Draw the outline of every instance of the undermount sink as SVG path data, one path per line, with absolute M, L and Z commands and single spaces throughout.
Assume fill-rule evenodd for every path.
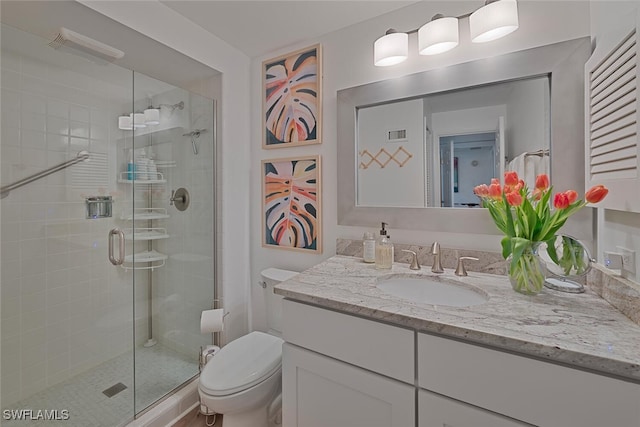
M 397 277 L 378 278 L 377 287 L 385 293 L 413 302 L 459 307 L 464 307 L 482 304 L 488 301 L 488 295 L 483 291 L 465 284 L 459 283 L 444 278 L 436 277 L 417 276 L 409 277 L 403 276 Z

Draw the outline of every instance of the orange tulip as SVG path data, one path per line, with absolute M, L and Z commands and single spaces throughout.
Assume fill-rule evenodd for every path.
M 523 199 L 520 193 L 516 191 L 508 193 L 505 197 L 507 201 L 510 206 L 519 206 L 523 203 Z
M 577 199 L 578 198 L 578 194 L 576 191 L 572 190 L 569 190 L 564 193 L 568 196 L 567 197 L 569 202 L 569 204 L 573 204 Z
M 603 185 L 596 185 L 586 192 L 585 197 L 586 201 L 590 203 L 597 203 L 603 200 L 607 195 L 609 190 Z
M 536 177 L 535 188 L 537 189 L 544 190 L 548 188 L 550 186 L 549 179 L 548 175 L 544 174 L 541 174 Z
M 475 187 L 474 188 L 474 194 L 475 194 L 480 197 L 488 197 L 489 195 L 489 188 L 486 184 L 482 184 Z
M 512 187 L 518 186 L 519 178 L 516 171 L 506 171 L 504 174 L 504 178 L 505 186 Z
M 497 200 L 502 198 L 502 191 L 501 187 L 499 183 L 493 183 L 488 187 L 489 193 L 489 197 L 490 197 Z
M 492 178 L 490 184 L 493 185 L 493 184 L 500 185 L 500 181 L 496 178 Z
M 570 205 L 569 200 L 569 199 L 566 193 L 557 193 L 554 197 L 554 204 L 555 208 L 560 209 L 565 209 Z

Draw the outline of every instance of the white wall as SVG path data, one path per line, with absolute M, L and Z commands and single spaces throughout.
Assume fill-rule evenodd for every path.
M 640 283 L 640 213 L 634 213 L 609 210 L 598 208 L 598 259 L 602 264 L 603 258 L 603 251 L 618 251 L 617 247 L 621 246 L 636 251 L 636 275 L 624 274 L 630 279 Z M 617 22 L 623 17 L 638 13 L 639 3 L 635 1 L 618 2 L 614 1 L 591 2 L 591 15 L 592 41 L 597 44 L 599 36 L 615 29 Z
M 509 114 L 506 131 L 507 145 L 507 154 L 508 161 L 525 152 L 535 151 L 541 149 L 549 149 L 550 131 L 550 111 L 549 86 L 548 79 L 521 80 L 510 92 L 506 107 Z
M 358 113 L 358 153 L 365 151 L 369 154 L 358 154 L 358 163 L 369 164 L 372 155 L 383 164 L 388 161 L 384 168 L 374 161 L 365 168 L 358 166 L 358 206 L 390 206 L 425 207 L 424 163 L 423 100 L 412 100 L 360 109 Z M 406 130 L 406 140 L 395 142 L 388 142 L 388 131 Z M 397 161 L 406 163 L 401 166 L 389 157 L 394 154 Z M 407 152 L 397 152 L 401 147 Z M 407 157 L 409 152 L 412 157 Z M 380 152 L 383 148 L 386 152 Z
M 481 45 L 470 44 L 467 19 L 461 20 L 461 44 L 455 49 L 442 55 L 427 57 L 416 55 L 416 35 L 410 35 L 410 58 L 397 66 L 383 68 L 373 67 L 373 42 L 391 27 L 401 30 L 411 30 L 419 27 L 437 13 L 448 15 L 462 15 L 480 7 L 481 1 L 435 1 L 421 2 L 368 21 L 333 32 L 314 40 L 290 46 L 252 60 L 251 65 L 251 187 L 251 291 L 253 298 L 254 329 L 266 329 L 264 310 L 264 290 L 256 285 L 261 269 L 271 266 L 301 270 L 309 267 L 334 254 L 336 237 L 361 238 L 364 228 L 337 225 L 336 138 L 336 90 L 422 71 L 589 35 L 589 3 L 581 1 L 562 1 L 544 2 L 522 0 L 518 2 L 520 27 L 517 31 L 501 40 Z M 261 61 L 319 42 L 323 46 L 323 140 L 321 145 L 263 151 L 259 142 L 262 134 L 261 115 Z M 289 253 L 281 250 L 261 247 L 260 162 L 264 158 L 296 156 L 301 154 L 320 154 L 323 158 L 323 230 L 324 250 L 322 254 Z M 474 235 L 473 241 L 463 234 L 430 232 L 400 229 L 396 226 L 389 229 L 394 241 L 425 244 L 438 240 L 445 246 L 496 250 L 499 246 L 499 236 Z
M 218 251 L 220 272 L 218 277 L 221 283 L 225 309 L 229 314 L 225 319 L 224 339 L 231 340 L 248 332 L 248 284 L 253 278 L 246 267 L 249 259 L 249 232 L 248 228 L 250 213 L 249 196 L 250 152 L 252 146 L 259 146 L 259 139 L 253 138 L 247 125 L 250 101 L 248 84 L 250 60 L 247 56 L 159 2 L 147 1 L 108 2 L 104 1 L 78 0 L 83 4 L 222 73 L 222 99 L 218 106 L 221 116 L 218 146 L 218 191 L 217 196 L 218 210 Z

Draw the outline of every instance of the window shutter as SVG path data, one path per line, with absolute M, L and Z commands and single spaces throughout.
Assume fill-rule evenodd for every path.
M 603 184 L 610 189 L 609 195 L 598 206 L 611 209 L 640 212 L 640 145 L 638 141 L 639 106 L 638 101 L 639 59 L 637 21 L 635 16 L 624 25 L 618 26 L 617 31 L 598 37 L 595 51 L 585 65 L 586 99 L 586 149 L 585 188 L 588 189 L 594 185 Z

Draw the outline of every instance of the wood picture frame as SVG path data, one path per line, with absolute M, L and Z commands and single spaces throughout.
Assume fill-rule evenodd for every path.
M 318 253 L 322 253 L 321 212 L 321 163 L 319 154 L 278 159 L 267 159 L 261 161 L 262 189 L 262 246 L 284 249 Z
M 266 149 L 316 144 L 321 143 L 322 118 L 322 64 L 321 45 L 318 44 L 271 59 L 262 62 L 262 96 L 263 132 L 262 147 Z

